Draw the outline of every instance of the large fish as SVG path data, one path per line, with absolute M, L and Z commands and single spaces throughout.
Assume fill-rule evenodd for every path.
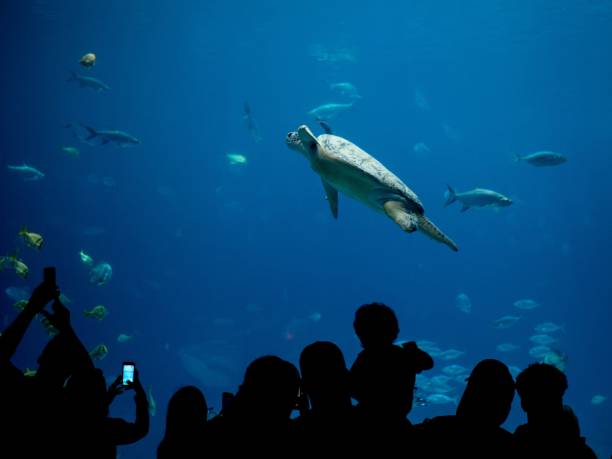
M 539 167 L 554 166 L 562 164 L 566 162 L 567 158 L 562 154 L 550 151 L 540 151 L 530 154 L 521 156 L 517 154 L 514 155 L 515 161 L 518 162 L 522 161 L 534 166 Z
M 88 136 L 83 140 L 87 142 L 96 138 L 100 139 L 102 145 L 112 142 L 119 146 L 123 147 L 131 145 L 136 145 L 141 143 L 141 141 L 133 136 L 123 131 L 115 130 L 99 130 L 83 125 L 83 126 L 88 132 Z
M 97 78 L 86 76 L 80 75 L 72 71 L 71 76 L 67 81 L 74 81 L 78 82 L 79 86 L 82 88 L 90 88 L 95 90 L 99 92 L 102 91 L 108 90 L 111 88 L 106 84 Z
M 352 108 L 353 104 L 351 103 L 329 103 L 316 107 L 307 113 L 312 116 L 318 120 L 328 120 L 332 119 L 340 113 Z
M 25 164 L 18 166 L 7 165 L 8 169 L 23 175 L 23 180 L 28 181 L 35 181 L 44 178 L 45 174 L 33 167 Z
M 506 207 L 512 205 L 512 200 L 509 198 L 497 192 L 487 189 L 477 188 L 465 192 L 457 193 L 451 186 L 447 185 L 448 189 L 445 195 L 446 199 L 445 206 L 449 205 L 456 201 L 460 201 L 462 205 L 461 212 L 464 212 L 471 207 Z

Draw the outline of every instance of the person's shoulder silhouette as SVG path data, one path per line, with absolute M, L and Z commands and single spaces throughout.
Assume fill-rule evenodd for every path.
M 517 391 L 521 399 L 521 406 L 527 415 L 527 423 L 517 427 L 514 434 L 518 451 L 524 458 L 548 457 L 596 458 L 594 452 L 588 447 L 584 438 L 580 436 L 580 430 L 578 420 L 571 408 L 563 404 L 563 397 L 568 387 L 567 376 L 555 366 L 544 363 L 534 363 L 518 375 L 516 383 Z

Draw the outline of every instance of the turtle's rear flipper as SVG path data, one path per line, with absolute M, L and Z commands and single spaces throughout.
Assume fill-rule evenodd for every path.
M 414 232 L 417 228 L 418 223 L 417 218 L 414 214 L 407 212 L 407 211 L 403 203 L 399 201 L 386 201 L 383 207 L 386 214 L 400 226 L 405 232 Z
M 428 219 L 424 216 L 421 215 L 417 217 L 418 219 L 418 229 L 431 238 L 448 246 L 454 251 L 458 251 L 458 246 L 448 237 L 434 224 Z

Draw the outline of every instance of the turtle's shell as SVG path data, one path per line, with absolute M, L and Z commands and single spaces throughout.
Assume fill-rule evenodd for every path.
M 360 148 L 351 142 L 341 137 L 329 134 L 322 134 L 317 139 L 321 146 L 330 157 L 372 178 L 393 193 L 403 197 L 412 205 L 410 210 L 420 214 L 424 213 L 423 205 L 415 193 L 395 175 L 391 172 L 380 162 Z

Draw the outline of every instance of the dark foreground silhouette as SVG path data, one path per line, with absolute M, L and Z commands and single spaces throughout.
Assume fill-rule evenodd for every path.
M 181 387 L 172 397 L 167 408 L 166 428 L 157 450 L 157 458 L 196 458 L 218 454 L 229 457 L 245 454 L 255 457 L 375 456 L 398 455 L 417 458 L 596 458 L 580 433 L 578 419 L 562 399 L 568 385 L 566 376 L 554 366 L 540 363 L 533 364 L 518 375 L 516 385 L 505 363 L 491 359 L 482 360 L 473 369 L 455 413 L 427 420 L 414 426 L 407 417 L 412 409 L 416 375 L 434 367 L 434 360 L 412 341 L 395 345 L 400 328 L 393 310 L 380 302 L 362 305 L 355 313 L 354 330 L 363 347 L 349 371 L 341 350 L 332 342 L 316 342 L 306 346 L 300 356 L 300 373 L 294 365 L 276 356 L 259 357 L 249 365 L 235 396 L 226 392 L 222 411 L 209 422 L 207 403 L 203 393 L 194 386 Z M 54 281 L 46 280 L 36 288 L 26 306 L 0 336 L 0 420 L 2 427 L 0 457 L 116 458 L 118 445 L 132 444 L 143 438 L 149 431 L 148 401 L 136 369 L 133 382 L 123 383 L 120 376 L 107 388 L 103 372 L 97 368 L 70 323 L 70 312 L 59 300 L 59 291 Z M 40 314 L 56 332 L 41 352 L 35 375 L 27 375 L 10 363 L 30 324 Z M 116 396 L 126 391 L 134 391 L 135 422 L 108 417 L 109 408 Z M 516 388 L 528 420 L 512 434 L 501 427 L 509 415 Z M 290 416 L 295 409 L 300 413 L 294 420 Z M 51 313 L 44 309 L 51 302 Z

